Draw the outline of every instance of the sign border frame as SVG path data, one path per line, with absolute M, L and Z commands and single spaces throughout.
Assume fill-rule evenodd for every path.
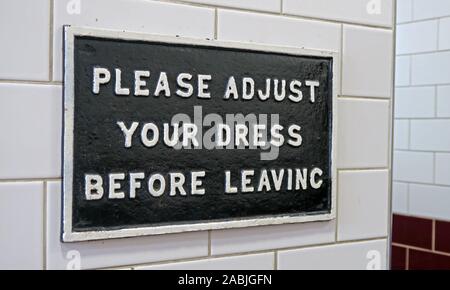
M 340 90 L 340 58 L 338 53 L 334 51 L 305 49 L 305 47 L 279 46 L 232 41 L 223 41 L 207 39 L 178 37 L 162 35 L 85 27 L 76 27 L 66 25 L 63 30 L 64 48 L 64 68 L 63 87 L 64 97 L 63 135 L 62 174 L 63 178 L 62 187 L 62 207 L 61 238 L 62 242 L 72 242 L 144 236 L 176 233 L 197 231 L 252 227 L 257 226 L 287 224 L 317 221 L 328 221 L 336 218 L 337 170 L 336 164 L 337 118 L 337 97 Z M 234 218 L 229 220 L 193 223 L 187 223 L 157 226 L 138 227 L 98 231 L 73 231 L 72 225 L 73 175 L 73 149 L 74 107 L 74 40 L 76 36 L 85 36 L 110 39 L 192 45 L 198 46 L 237 49 L 260 52 L 279 53 L 298 56 L 308 56 L 331 57 L 333 61 L 332 70 L 332 123 L 331 146 L 331 209 L 329 213 L 313 215 L 303 214 L 296 215 L 288 214 L 271 215 L 266 217 Z

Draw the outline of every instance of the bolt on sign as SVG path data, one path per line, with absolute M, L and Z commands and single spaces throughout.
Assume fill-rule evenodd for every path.
M 277 47 L 249 44 L 169 37 L 72 27 L 66 26 L 65 33 L 63 207 L 62 240 L 68 242 L 192 231 L 326 220 L 335 218 L 335 191 L 336 187 L 335 152 L 337 72 L 337 57 L 335 53 L 288 47 Z

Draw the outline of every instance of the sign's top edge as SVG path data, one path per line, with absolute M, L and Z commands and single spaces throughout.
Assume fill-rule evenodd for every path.
M 108 38 L 132 41 L 139 41 L 158 42 L 174 44 L 179 44 L 212 47 L 216 47 L 234 49 L 240 49 L 254 51 L 271 52 L 303 56 L 327 57 L 335 60 L 339 55 L 337 51 L 317 49 L 284 45 L 273 45 L 253 42 L 231 41 L 227 41 L 205 38 L 195 38 L 176 35 L 170 36 L 166 35 L 127 31 L 123 30 L 103 29 L 81 26 L 75 26 L 65 25 L 64 28 L 65 37 L 72 38 L 76 36 L 81 36 L 103 38 Z

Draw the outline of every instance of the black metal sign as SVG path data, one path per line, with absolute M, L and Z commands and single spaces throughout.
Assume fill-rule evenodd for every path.
M 261 46 L 203 40 L 195 40 L 65 27 L 65 107 L 63 188 L 64 196 L 63 241 L 76 241 L 189 231 L 333 219 L 334 215 L 334 187 L 335 173 L 333 160 L 334 144 L 334 99 L 337 82 L 332 73 L 337 69 L 334 53 L 309 51 L 302 49 Z

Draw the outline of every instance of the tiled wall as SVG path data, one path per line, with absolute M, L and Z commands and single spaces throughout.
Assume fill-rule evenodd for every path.
M 0 125 L 0 268 L 132 268 L 139 269 L 168 268 L 289 269 L 312 268 L 386 268 L 389 224 L 390 180 L 390 159 L 393 63 L 393 0 L 245 0 L 150 1 L 137 0 L 1 0 L 0 5 Z M 62 63 L 62 24 L 68 24 L 200 38 L 294 46 L 337 51 L 340 55 L 341 85 L 338 102 L 338 186 L 337 217 L 334 221 L 186 233 L 102 241 L 63 244 L 59 241 L 60 220 Z
M 450 220 L 450 0 L 398 0 L 397 15 L 397 37 L 396 44 L 397 52 L 395 102 L 394 151 L 393 179 L 393 211 L 397 213 L 436 219 Z
M 392 254 L 391 267 L 395 270 L 404 270 L 409 269 L 413 270 L 420 269 L 450 269 L 450 222 L 438 220 L 427 219 L 401 215 L 394 215 L 393 222 L 392 249 Z

